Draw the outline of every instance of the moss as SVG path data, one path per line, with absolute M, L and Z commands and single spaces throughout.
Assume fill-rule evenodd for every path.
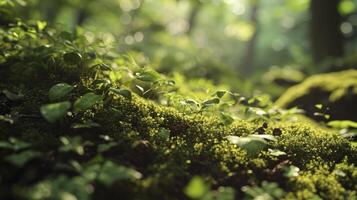
M 52 185 L 77 198 L 87 198 L 89 187 L 92 199 L 107 199 L 118 198 L 122 195 L 134 199 L 186 199 L 183 189 L 192 177 L 199 175 L 215 190 L 221 186 L 229 186 L 235 188 L 237 200 L 243 198 L 242 187 L 247 185 L 254 186 L 259 185 L 266 180 L 278 182 L 287 192 L 286 198 L 308 199 L 315 197 L 327 198 L 353 197 L 356 178 L 356 148 L 352 148 L 348 141 L 335 133 L 307 125 L 303 122 L 290 123 L 269 121 L 269 128 L 264 128 L 263 133 L 276 135 L 277 141 L 269 141 L 266 148 L 259 155 L 250 155 L 243 149 L 229 142 L 225 136 L 247 136 L 262 128 L 259 122 L 244 120 L 237 120 L 230 125 L 224 125 L 219 117 L 209 113 L 184 113 L 171 107 L 163 106 L 134 94 L 131 100 L 105 91 L 106 86 L 100 87 L 92 83 L 95 79 L 91 72 L 82 72 L 79 68 L 65 66 L 60 55 L 56 57 L 55 62 L 45 68 L 31 65 L 34 51 L 29 47 L 29 52 L 21 52 L 27 56 L 8 61 L 1 68 L 0 88 L 15 90 L 21 89 L 25 96 L 21 101 L 14 103 L 1 96 L 1 114 L 10 114 L 16 117 L 14 124 L 0 121 L 0 199 L 26 199 L 28 195 L 17 191 L 30 191 L 43 185 Z M 48 103 L 47 93 L 51 86 L 60 82 L 66 82 L 76 86 L 73 92 L 69 95 L 67 100 L 73 102 L 81 96 L 89 91 L 102 95 L 104 100 L 84 112 L 70 113 L 57 122 L 52 124 L 45 121 L 39 112 L 40 106 Z M 107 187 L 97 180 L 95 170 L 87 172 L 88 168 L 99 169 L 104 161 L 109 161 L 113 170 L 118 165 L 140 172 L 143 178 L 131 180 L 117 180 Z M 29 160 L 22 166 L 11 165 L 5 158 L 28 150 L 42 152 L 43 156 Z M 299 176 L 290 179 L 283 174 L 284 168 L 294 164 L 301 169 Z M 72 124 L 84 123 L 90 120 L 101 126 L 77 129 Z M 269 154 L 268 148 L 284 151 L 287 155 L 275 157 Z M 96 77 L 104 78 L 107 73 L 98 71 Z M 104 177 L 115 176 L 110 169 Z M 24 69 L 27 76 L 20 77 Z M 19 144 L 12 144 L 14 137 Z M 27 144 L 22 148 L 14 148 L 20 145 Z M 64 136 L 68 141 L 63 142 Z
M 310 117 L 319 118 L 313 115 L 316 112 L 322 112 L 315 107 L 316 104 L 322 104 L 330 109 L 321 111 L 331 115 L 331 119 L 348 119 L 357 121 L 357 108 L 354 103 L 357 101 L 357 70 L 348 70 L 346 71 L 338 72 L 316 75 L 309 77 L 302 83 L 292 87 L 285 92 L 276 102 L 276 105 L 281 107 L 290 108 L 296 106 L 305 110 Z
M 19 123 L 15 124 L 13 129 L 6 129 L 7 135 L 17 136 L 21 139 L 33 143 L 35 149 L 45 152 L 58 148 L 60 137 L 81 135 L 84 141 L 90 141 L 94 147 L 86 147 L 86 156 L 80 157 L 70 154 L 53 157 L 48 173 L 59 173 L 55 167 L 58 160 L 69 162 L 74 159 L 84 164 L 95 156 L 98 145 L 106 143 L 99 137 L 106 134 L 117 144 L 105 152 L 103 156 L 120 164 L 130 166 L 140 171 L 146 177 L 139 183 L 132 184 L 135 189 L 127 191 L 133 195 L 143 199 L 183 197 L 182 190 L 192 175 L 200 175 L 209 178 L 214 186 L 233 186 L 239 191 L 242 186 L 253 183 L 258 183 L 267 178 L 282 183 L 287 180 L 279 170 L 279 163 L 285 161 L 265 156 L 251 157 L 242 149 L 230 143 L 225 137 L 230 135 L 245 136 L 253 133 L 258 128 L 256 124 L 248 121 L 238 120 L 226 127 L 217 116 L 209 116 L 201 114 L 184 114 L 173 108 L 160 105 L 135 95 L 129 100 L 121 96 L 108 95 L 103 105 L 96 106 L 92 109 L 78 115 L 71 116 L 56 124 L 49 124 L 41 119 L 35 120 L 23 120 Z M 346 157 L 352 159 L 351 154 L 354 152 L 348 141 L 332 132 L 299 123 L 290 123 L 278 122 L 271 125 L 267 130 L 267 134 L 274 134 L 274 130 L 279 130 L 282 135 L 276 136 L 278 141 L 269 144 L 270 148 L 278 149 L 287 153 L 286 159 L 292 164 L 298 166 L 303 172 L 286 190 L 291 192 L 286 196 L 302 199 L 319 195 L 324 199 L 329 195 L 354 195 L 349 190 L 355 178 L 354 167 L 349 164 L 339 166 L 349 177 L 345 179 L 340 179 L 334 176 L 329 176 L 324 168 L 312 170 L 308 169 L 307 164 L 315 160 L 340 163 Z M 13 109 L 22 113 L 33 114 L 38 112 L 39 106 L 47 102 L 44 92 L 31 95 Z M 70 128 L 73 123 L 89 119 L 101 125 L 100 127 L 80 130 Z M 87 91 L 88 86 L 77 83 L 79 90 L 70 98 L 74 100 Z M 105 196 L 103 192 L 111 189 L 98 187 L 100 191 L 93 196 Z M 24 87 L 26 94 L 31 94 L 32 89 Z M 116 187 L 122 187 L 120 191 L 125 190 L 126 187 L 116 183 Z M 54 82 L 41 90 L 46 92 Z M 136 191 L 141 191 L 136 196 Z
M 342 199 L 340 200 L 347 199 L 356 199 L 356 195 L 355 188 L 351 187 L 344 187 L 339 180 L 341 175 L 337 173 L 331 172 L 330 167 L 321 163 L 318 167 L 314 167 L 308 171 L 302 172 L 299 176 L 295 178 L 290 182 L 292 185 L 294 193 L 287 194 L 287 199 Z
M 342 160 L 345 155 L 349 155 L 352 151 L 351 147 L 350 142 L 344 139 L 336 133 L 313 128 L 311 126 L 307 126 L 300 123 L 294 123 L 290 124 L 285 124 L 281 125 L 282 134 L 279 138 L 276 144 L 276 148 L 280 149 L 288 153 L 288 155 L 292 155 L 291 159 L 297 166 L 303 167 L 312 160 L 315 159 L 321 158 L 327 161 L 334 161 L 338 162 Z

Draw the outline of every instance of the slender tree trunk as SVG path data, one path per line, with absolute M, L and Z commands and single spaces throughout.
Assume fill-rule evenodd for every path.
M 254 61 L 256 53 L 256 45 L 258 40 L 259 28 L 259 23 L 258 19 L 259 13 L 259 0 L 257 0 L 252 6 L 250 17 L 250 22 L 255 28 L 255 30 L 250 40 L 247 42 L 245 51 L 241 64 L 241 72 L 242 76 L 250 75 L 254 70 Z
M 64 3 L 60 0 L 55 0 L 57 1 L 51 1 L 43 3 L 44 9 L 44 13 L 45 21 L 49 23 L 49 24 L 53 24 L 57 21 L 56 20 L 61 8 L 62 8 L 62 3 Z
M 338 7 L 340 0 L 311 0 L 310 6 L 311 18 L 310 31 L 311 29 L 311 46 L 313 57 L 313 61 L 316 63 L 320 63 L 325 60 L 329 58 L 338 58 L 343 56 L 343 38 L 342 34 L 340 30 L 341 16 L 338 11 Z
M 78 26 L 82 26 L 88 17 L 88 11 L 87 11 L 84 9 L 79 9 L 77 13 L 76 24 L 74 25 Z
M 188 25 L 187 34 L 191 34 L 196 24 L 197 17 L 199 12 L 201 8 L 201 3 L 195 2 L 194 1 L 190 14 L 188 20 Z

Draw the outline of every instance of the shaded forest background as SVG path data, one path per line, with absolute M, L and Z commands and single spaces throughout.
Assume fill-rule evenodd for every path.
M 290 1 L 280 0 L 275 1 L 259 0 L 110 0 L 95 1 L 91 0 L 58 0 L 54 1 L 42 0 L 33 0 L 27 1 L 17 0 L 23 7 L 18 7 L 14 12 L 26 19 L 46 21 L 49 25 L 58 27 L 67 31 L 84 32 L 88 40 L 98 35 L 103 41 L 103 45 L 114 48 L 122 52 L 130 52 L 139 64 L 148 65 L 163 73 L 170 74 L 179 72 L 190 78 L 208 78 L 216 84 L 228 85 L 233 90 L 250 93 L 261 86 L 275 97 L 281 93 L 281 88 L 277 87 L 264 88 L 266 82 L 275 81 L 279 84 L 291 85 L 300 82 L 307 75 L 316 73 L 341 70 L 355 67 L 357 62 L 356 41 L 357 14 L 355 8 L 355 1 L 349 0 L 334 0 L 330 1 L 318 0 L 294 0 Z

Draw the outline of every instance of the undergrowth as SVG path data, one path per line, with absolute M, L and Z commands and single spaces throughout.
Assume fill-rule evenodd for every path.
M 18 20 L 0 28 L 0 90 L 0 199 L 221 199 L 357 199 L 356 148 L 351 146 L 351 142 L 334 131 L 296 119 L 297 109 L 286 110 L 276 109 L 265 95 L 250 98 L 212 86 L 208 90 L 196 91 L 189 85 L 176 85 L 174 77 L 167 77 L 147 67 L 138 66 L 131 55 L 117 55 L 100 40 L 88 42 L 82 33 L 58 32 L 46 26 L 44 22 L 24 22 Z M 190 95 L 185 97 L 185 91 L 190 91 Z

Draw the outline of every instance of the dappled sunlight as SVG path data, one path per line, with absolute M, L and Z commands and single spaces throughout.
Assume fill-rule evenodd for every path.
M 357 199 L 357 106 L 357 9 L 355 0 L 106 0 L 0 0 L 0 199 L 98 200 L 105 199 L 234 200 Z

